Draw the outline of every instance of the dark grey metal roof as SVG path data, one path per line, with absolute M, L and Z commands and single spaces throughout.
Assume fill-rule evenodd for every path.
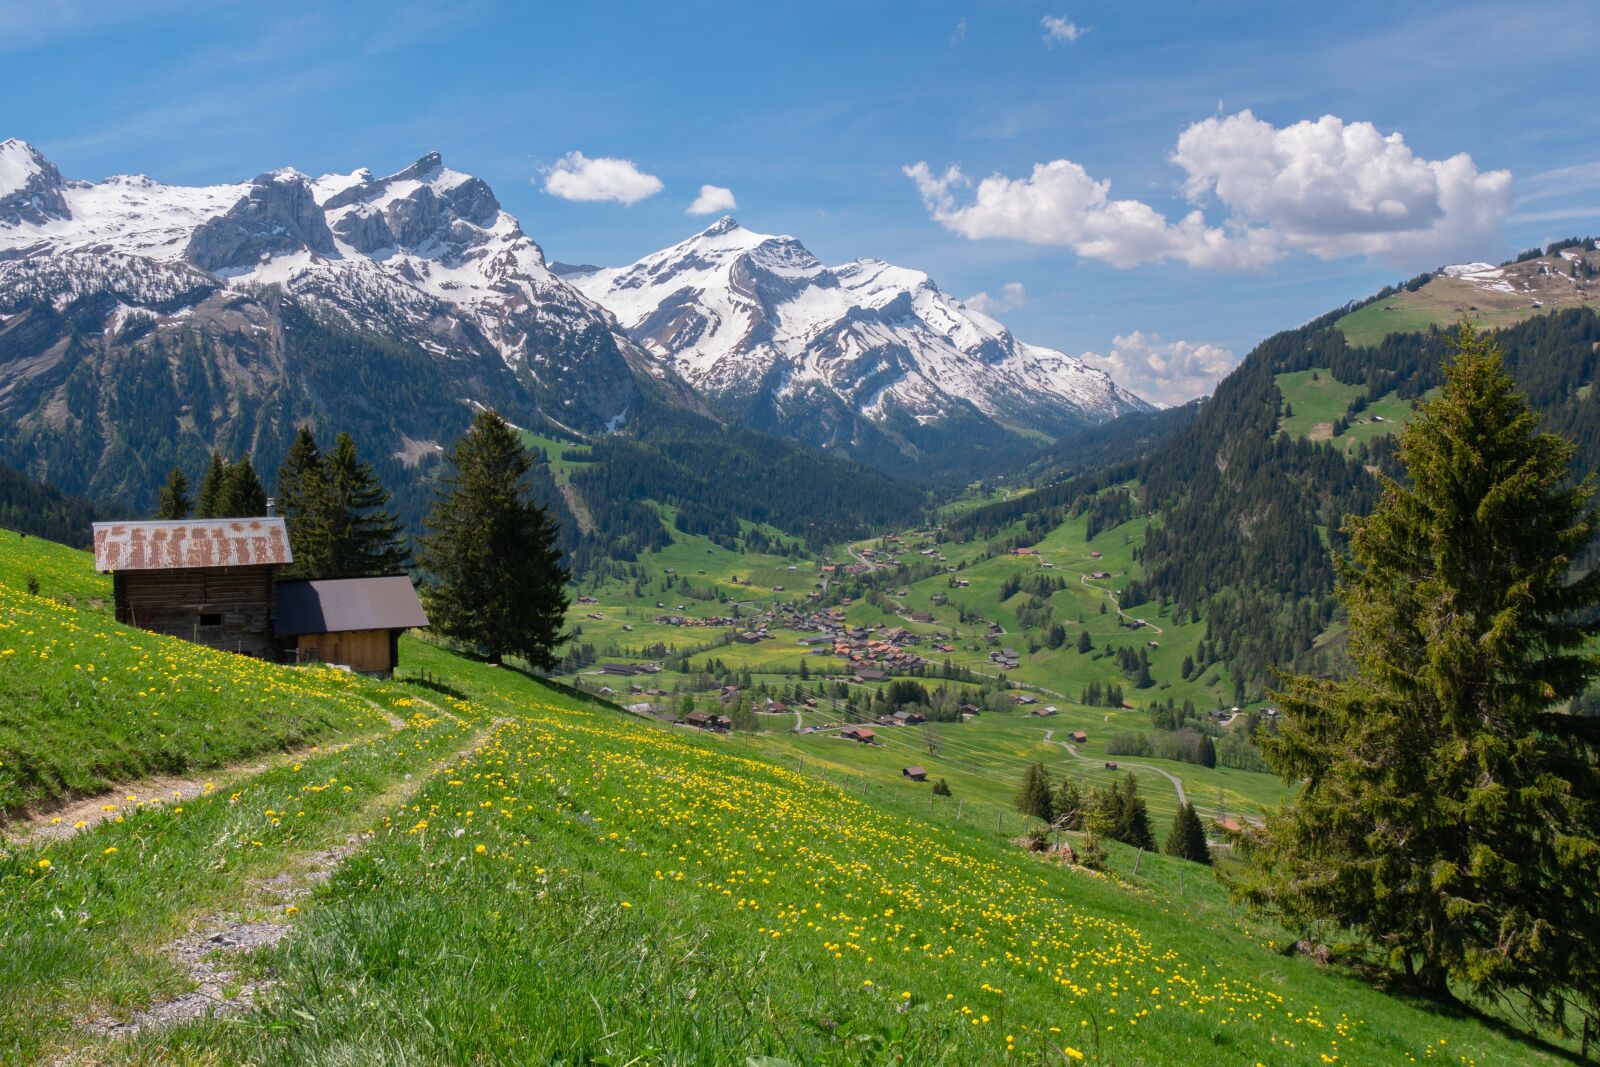
M 277 610 L 275 629 L 279 636 L 345 631 L 426 627 L 429 623 L 409 577 L 403 575 L 382 577 L 281 581 L 276 586 Z

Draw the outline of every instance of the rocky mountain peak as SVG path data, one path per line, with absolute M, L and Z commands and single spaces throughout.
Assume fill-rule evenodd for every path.
M 268 172 L 255 178 L 244 197 L 225 214 L 199 225 L 191 237 L 184 257 L 198 267 L 216 273 L 249 271 L 266 259 L 303 250 L 330 256 L 335 252 L 333 234 L 305 176 L 291 170 Z
M 64 180 L 56 166 L 28 142 L 13 138 L 0 143 L 0 225 L 42 224 L 53 219 L 70 218 L 70 208 L 63 194 Z

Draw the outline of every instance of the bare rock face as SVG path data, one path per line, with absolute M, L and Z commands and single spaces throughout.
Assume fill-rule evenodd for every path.
M 381 250 L 395 247 L 397 242 L 382 212 L 371 208 L 363 208 L 343 214 L 333 226 L 333 230 L 339 238 L 362 254 L 369 255 Z
M 63 194 L 64 180 L 56 166 L 29 144 L 12 139 L 0 143 L 0 225 L 44 224 L 53 220 L 70 218 L 70 208 Z
M 195 229 L 185 255 L 192 264 L 212 272 L 249 270 L 265 259 L 304 249 L 327 256 L 335 252 L 333 236 L 305 178 L 289 171 L 259 175 L 253 182 L 248 193 L 224 215 L 210 220 Z

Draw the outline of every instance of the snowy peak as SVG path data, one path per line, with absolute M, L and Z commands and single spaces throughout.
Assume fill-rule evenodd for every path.
M 707 393 L 740 406 L 771 413 L 777 424 L 818 418 L 812 398 L 826 394 L 868 420 L 887 422 L 908 416 L 924 426 L 973 411 L 1008 431 L 1042 430 L 1053 433 L 1149 406 L 1082 362 L 1056 350 L 1020 343 L 1003 325 L 942 292 L 926 273 L 869 257 L 829 268 L 794 237 L 756 234 L 726 216 L 694 236 L 625 267 L 591 270 L 569 278 L 586 294 L 612 312 L 632 337 Z
M 70 210 L 63 192 L 65 183 L 57 168 L 41 153 L 29 143 L 13 138 L 0 143 L 0 225 L 41 224 L 70 217 Z

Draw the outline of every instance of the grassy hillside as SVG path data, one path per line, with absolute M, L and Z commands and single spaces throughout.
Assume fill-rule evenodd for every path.
M 1113 848 L 1108 875 L 1066 868 L 1015 848 L 1008 837 L 907 785 L 769 759 L 756 747 L 653 723 L 574 700 L 513 669 L 495 669 L 412 639 L 402 645 L 408 682 L 346 681 L 350 689 L 314 697 L 337 719 L 352 697 L 373 701 L 397 721 L 172 805 L 141 805 L 75 833 L 14 825 L 0 858 L 0 1058 L 11 1062 L 206 1063 L 754 1062 L 1387 1064 L 1435 1059 L 1466 1063 L 1555 1063 L 1549 1054 L 1476 1021 L 1387 997 L 1344 972 L 1279 952 L 1284 935 L 1239 914 L 1205 868 Z M 35 685 L 74 687 L 84 655 L 143 641 L 184 675 L 213 680 L 191 691 L 217 721 L 261 722 L 284 697 L 241 708 L 237 696 L 299 685 L 311 672 L 262 665 L 233 687 L 212 675 L 214 654 L 174 640 L 131 635 L 103 617 L 8 590 L 0 618 L 81 643 L 73 656 L 32 657 Z
M 1414 288 L 1408 286 L 1370 302 L 1338 319 L 1335 324 L 1352 346 L 1377 346 L 1388 334 L 1422 332 L 1435 328 L 1446 329 L 1464 318 L 1483 329 L 1504 329 L 1535 316 L 1566 308 L 1590 307 L 1597 292 L 1595 278 L 1600 269 L 1600 254 L 1580 244 L 1559 241 L 1542 255 L 1531 254 L 1526 258 L 1460 276 L 1437 275 Z

